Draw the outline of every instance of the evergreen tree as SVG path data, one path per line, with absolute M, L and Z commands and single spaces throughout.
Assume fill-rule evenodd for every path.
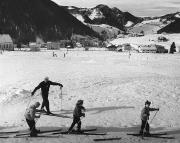
M 176 48 L 175 43 L 174 41 L 171 45 L 170 49 L 170 53 L 173 54 L 174 54 L 175 51 L 176 53 Z

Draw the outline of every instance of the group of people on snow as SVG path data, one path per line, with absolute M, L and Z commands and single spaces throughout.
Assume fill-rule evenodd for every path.
M 28 108 L 26 110 L 25 115 L 26 121 L 29 127 L 30 131 L 30 136 L 37 136 L 37 135 L 40 131 L 36 129 L 36 125 L 35 118 L 40 118 L 40 115 L 36 116 L 36 112 L 45 112 L 48 114 L 52 114 L 50 111 L 49 106 L 49 102 L 48 97 L 50 85 L 53 85 L 60 86 L 61 89 L 64 86 L 60 83 L 58 83 L 50 81 L 48 77 L 47 77 L 33 90 L 32 95 L 33 96 L 38 89 L 41 89 L 42 97 L 43 101 L 40 110 L 36 109 L 40 106 L 40 103 L 38 102 L 35 103 Z M 72 132 L 74 126 L 77 124 L 77 131 L 80 132 L 81 132 L 81 118 L 82 116 L 85 117 L 85 113 L 83 113 L 87 110 L 83 107 L 83 100 L 78 100 L 74 109 L 73 114 L 73 121 L 70 127 L 67 132 L 68 133 Z M 149 129 L 149 124 L 148 122 L 150 114 L 150 111 L 159 111 L 159 108 L 150 108 L 150 106 L 151 102 L 147 100 L 145 103 L 145 107 L 142 109 L 141 114 L 141 128 L 139 133 L 142 134 L 150 134 Z M 44 109 L 44 107 L 46 107 L 46 111 Z M 145 133 L 144 131 L 145 128 Z

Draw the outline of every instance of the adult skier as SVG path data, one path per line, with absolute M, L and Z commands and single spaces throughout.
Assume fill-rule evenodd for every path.
M 41 92 L 43 101 L 42 103 L 41 110 L 44 110 L 44 105 L 46 107 L 47 113 L 48 114 L 52 114 L 50 111 L 49 106 L 49 102 L 48 98 L 50 85 L 55 85 L 60 86 L 61 89 L 63 86 L 61 83 L 58 83 L 50 81 L 48 77 L 45 77 L 44 81 L 43 81 L 35 88 L 31 94 L 32 94 L 32 97 L 36 91 L 41 88 Z

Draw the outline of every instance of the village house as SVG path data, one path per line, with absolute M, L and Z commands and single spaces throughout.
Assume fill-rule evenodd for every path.
M 157 53 L 168 53 L 168 49 L 165 49 L 165 47 L 161 45 L 155 45 L 157 50 Z
M 40 51 L 40 44 L 38 44 L 34 42 L 30 42 L 29 45 L 30 51 Z
M 0 50 L 4 51 L 5 50 L 10 51 L 14 51 L 14 48 L 16 48 L 16 46 L 17 45 L 13 44 L 13 41 L 9 34 L 0 34 Z
M 133 49 L 131 45 L 128 43 L 124 44 L 122 44 L 122 51 L 129 51 Z
M 59 50 L 61 46 L 61 43 L 59 42 L 47 42 L 47 50 Z
M 142 53 L 156 53 L 157 51 L 157 49 L 155 45 L 143 45 L 139 46 L 139 52 Z

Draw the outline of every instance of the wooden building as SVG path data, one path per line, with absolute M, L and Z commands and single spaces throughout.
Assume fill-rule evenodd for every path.
M 139 52 L 142 53 L 156 53 L 157 51 L 157 49 L 155 45 L 143 45 L 139 46 Z
M 47 42 L 47 50 L 59 50 L 60 48 L 60 44 L 61 46 L 60 42 Z
M 13 44 L 13 41 L 9 34 L 3 34 L 1 35 L 0 33 L 0 50 L 4 51 L 5 50 L 10 51 L 14 51 L 14 48 L 16 48 L 16 46 L 17 45 Z

